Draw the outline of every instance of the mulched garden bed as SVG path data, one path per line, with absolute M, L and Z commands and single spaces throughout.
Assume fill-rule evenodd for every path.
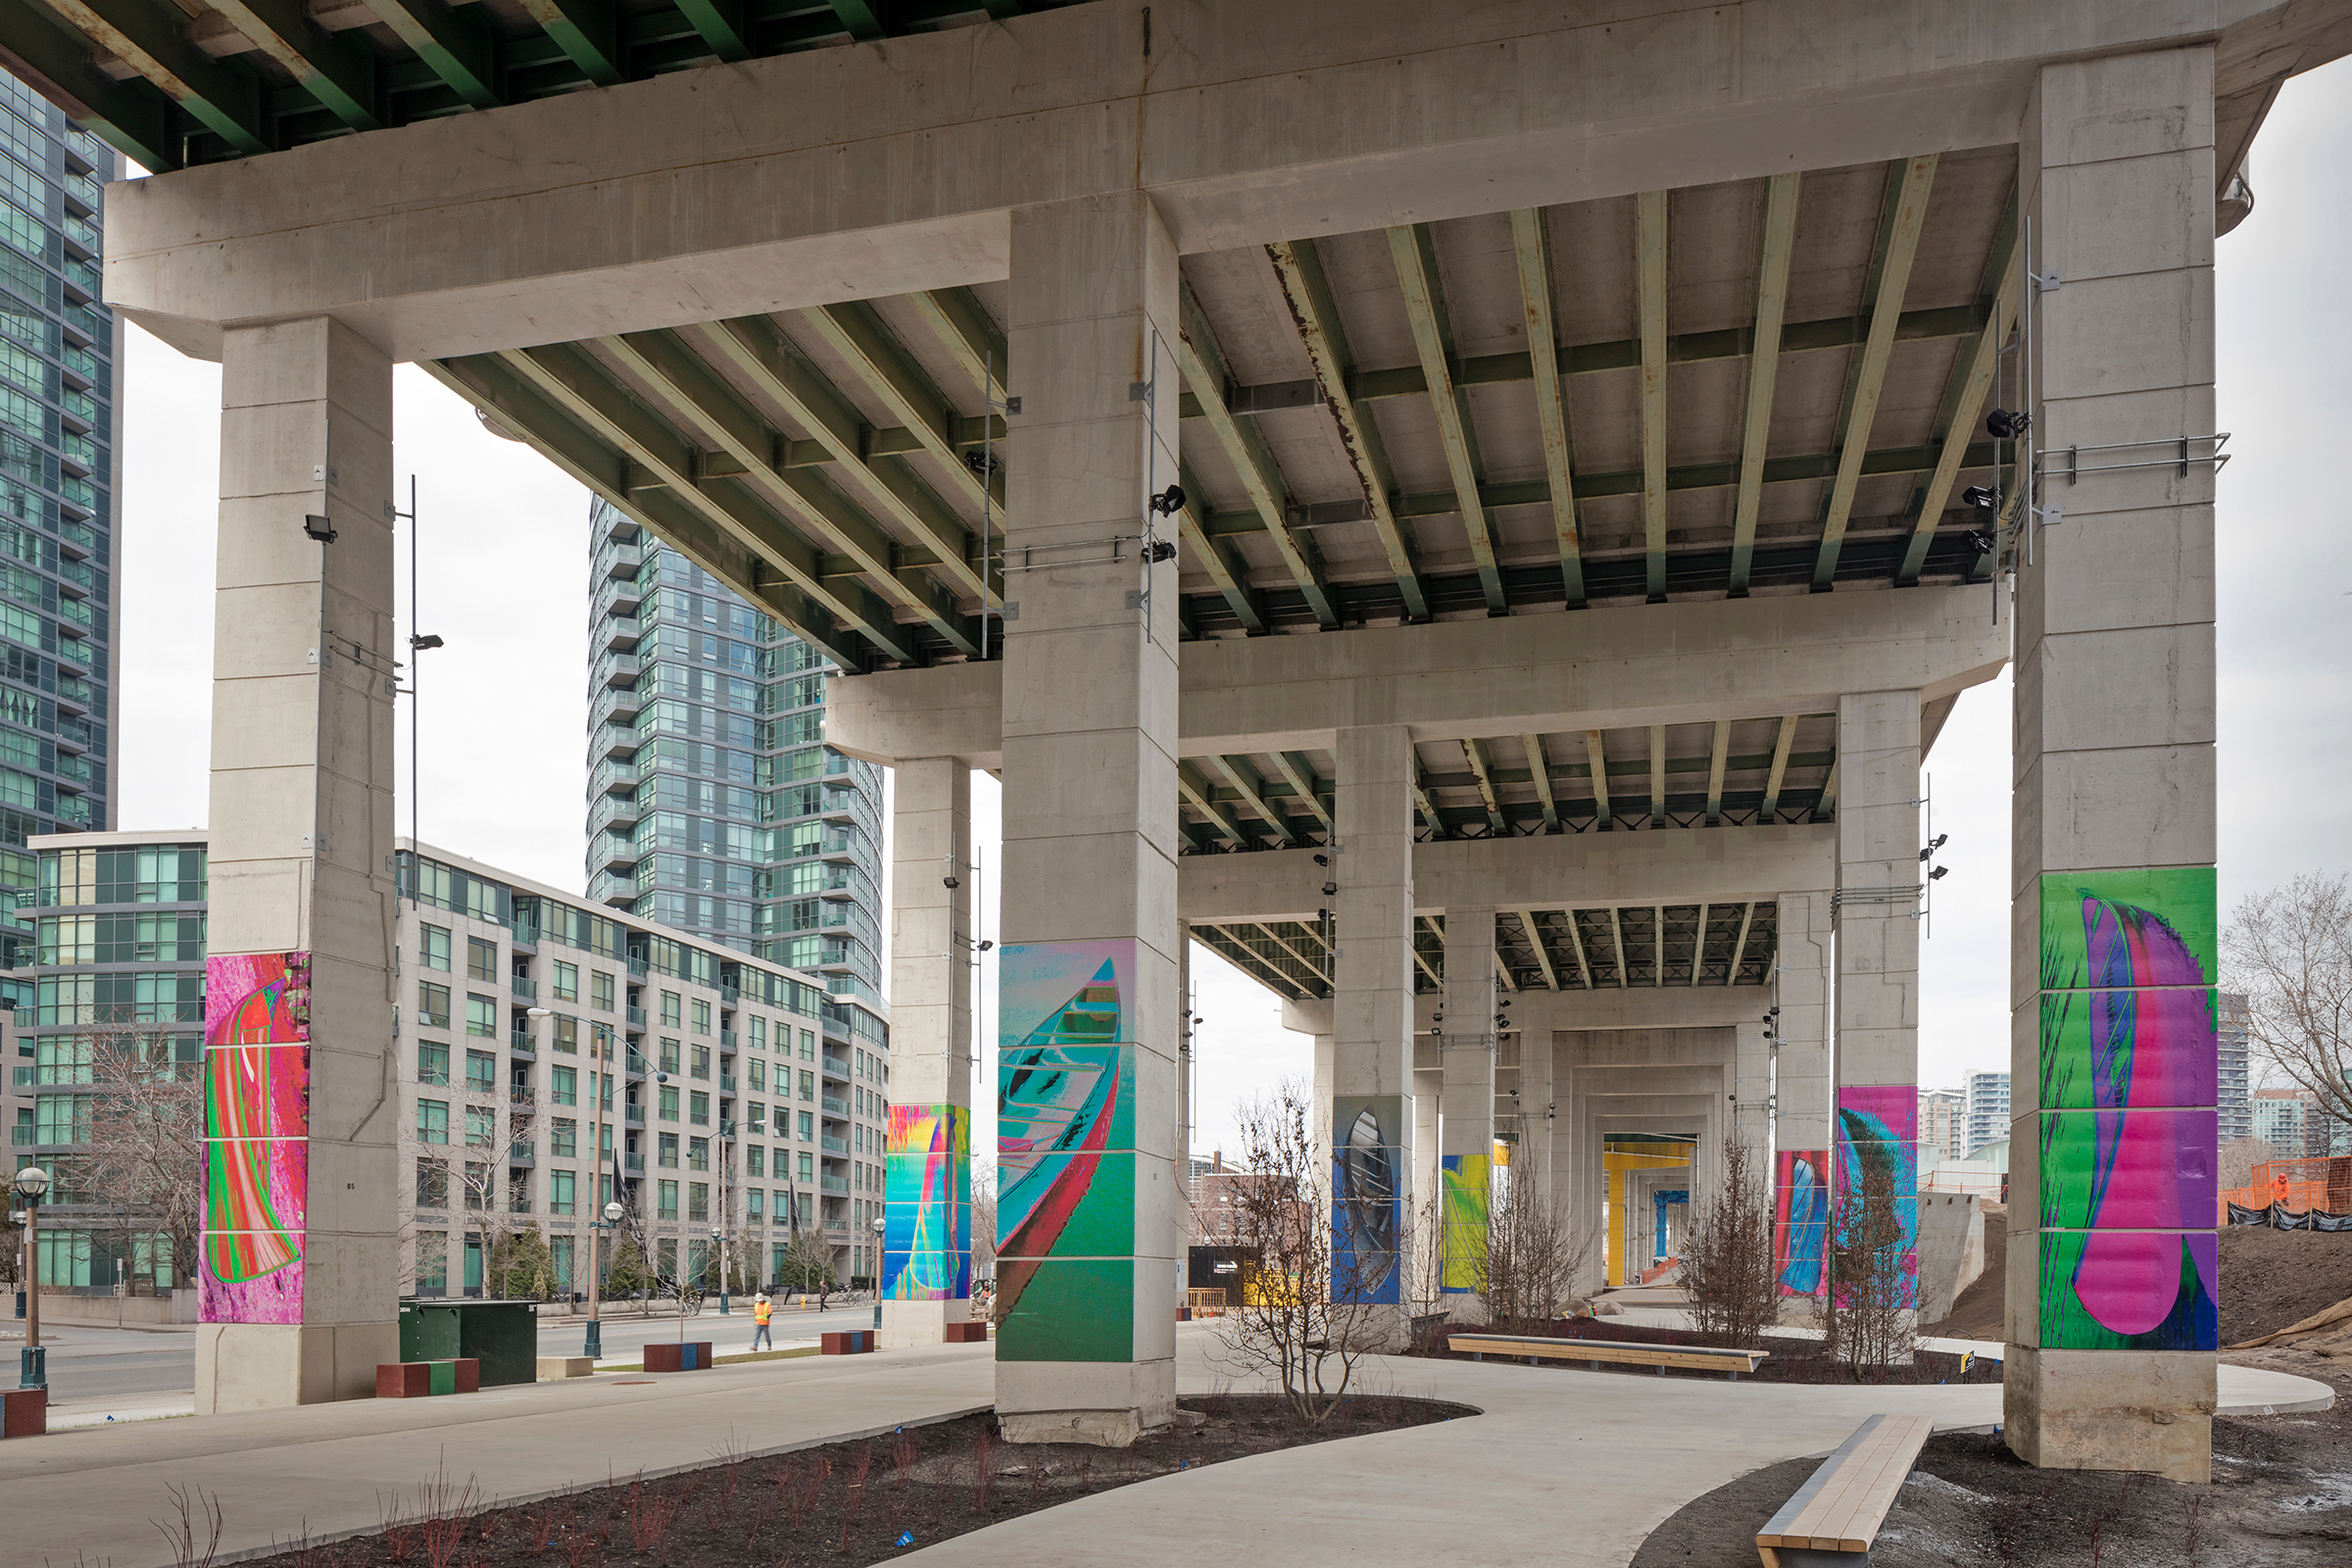
M 2034 1469 L 2015 1458 L 1996 1435 L 1948 1433 L 1932 1437 L 1873 1546 L 1872 1568 L 2335 1568 L 2352 1560 L 2352 1380 L 2314 1357 L 2293 1369 L 2334 1384 L 2339 1402 L 2328 1412 L 2215 1420 L 2213 1483 L 2191 1486 L 2143 1475 Z M 1632 1560 L 1631 1568 L 1751 1568 L 1759 1561 L 1753 1535 L 1800 1488 L 1822 1461 L 1808 1457 L 1763 1467 L 1689 1503 L 1653 1531 Z
M 1852 1365 L 1829 1355 L 1820 1340 L 1771 1335 L 1763 1342 L 1770 1354 L 1752 1373 L 1740 1373 L 1741 1381 L 1792 1384 L 1851 1384 L 1859 1380 Z M 1611 1318 L 1581 1318 L 1556 1320 L 1532 1331 L 1513 1330 L 1552 1339 L 1629 1342 L 1649 1345 L 1706 1347 L 1710 1342 L 1694 1332 L 1631 1324 Z M 1975 1356 L 1964 1373 L 1960 1355 L 1921 1349 L 1910 1367 L 1891 1367 L 1866 1381 L 1902 1385 L 1998 1384 L 2003 1380 L 2000 1361 Z M 1412 1353 L 1468 1360 L 1470 1356 L 1447 1348 L 1446 1330 L 1441 1327 L 1419 1333 Z M 1601 1363 L 1601 1371 L 1651 1378 L 1659 1375 L 1654 1367 Z M 1527 1370 L 1547 1369 L 1590 1373 L 1589 1362 L 1543 1362 Z M 1666 1376 L 1725 1381 L 1722 1372 L 1667 1370 Z M 1457 1326 L 1455 1332 L 1489 1332 Z
M 995 1416 L 985 1413 L 760 1459 L 720 1451 L 710 1466 L 657 1479 L 633 1479 L 518 1506 L 499 1506 L 470 1480 L 432 1479 L 390 1499 L 384 1531 L 326 1544 L 299 1543 L 260 1562 L 268 1568 L 632 1568 L 638 1565 L 754 1563 L 765 1568 L 858 1568 L 1074 1498 L 1205 1464 L 1330 1440 L 1407 1428 L 1480 1413 L 1471 1406 L 1384 1395 L 1348 1398 L 1319 1430 L 1297 1425 L 1276 1396 L 1220 1395 L 1180 1403 L 1205 1420 L 1149 1435 L 1124 1451 L 1078 1445 L 1008 1445 L 999 1438 Z

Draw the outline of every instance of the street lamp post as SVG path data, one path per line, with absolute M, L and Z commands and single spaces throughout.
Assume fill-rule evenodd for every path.
M 593 1362 L 601 1357 L 600 1277 L 598 1248 L 601 1231 L 616 1227 L 626 1212 L 617 1200 L 609 1201 L 603 1206 L 601 1224 L 592 1216 L 589 1229 L 588 1269 L 588 1320 L 585 1332 L 584 1354 Z
M 24 1277 L 26 1287 L 26 1340 L 21 1350 L 20 1390 L 46 1389 L 45 1348 L 40 1345 L 37 1230 L 37 1210 L 51 1184 L 50 1174 L 35 1165 L 17 1171 L 12 1186 L 23 1206 L 24 1238 Z
M 884 1217 L 877 1216 L 871 1222 L 871 1228 L 875 1238 L 876 1245 L 870 1260 L 872 1286 L 874 1295 L 873 1327 L 878 1334 L 882 1326 L 881 1247 L 885 1224 Z
M 725 1235 L 722 1225 L 713 1224 L 710 1232 L 713 1250 L 717 1262 L 719 1313 L 725 1316 L 729 1311 L 729 1300 L 727 1284 L 725 1245 Z M 723 1203 L 723 1181 L 720 1185 L 722 1205 Z

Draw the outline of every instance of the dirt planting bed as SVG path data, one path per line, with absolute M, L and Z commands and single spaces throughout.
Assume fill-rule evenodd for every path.
M 1383 1395 L 1348 1399 L 1320 1430 L 1300 1427 L 1274 1396 L 1218 1396 L 1181 1403 L 1200 1421 L 1151 1435 L 1124 1451 L 1075 1445 L 1011 1446 L 999 1440 L 994 1415 L 980 1414 L 761 1459 L 721 1451 L 705 1467 L 657 1479 L 631 1479 L 519 1506 L 498 1505 L 477 1479 L 433 1478 L 387 1498 L 384 1530 L 328 1544 L 291 1543 L 287 1551 L 260 1560 L 267 1568 L 643 1568 L 751 1563 L 766 1568 L 859 1568 L 1060 1502 L 1206 1464 L 1310 1444 L 1476 1415 L 1470 1406 Z
M 1771 1354 L 1741 1379 L 1772 1383 L 1806 1384 L 1849 1384 L 1859 1381 L 1852 1366 L 1828 1354 L 1818 1340 L 1772 1334 L 1763 1345 Z M 1528 1333 L 1546 1338 L 1697 1347 L 1710 1343 L 1693 1332 L 1624 1323 L 1607 1317 L 1557 1320 Z M 2001 1362 L 1982 1356 L 1973 1359 L 1964 1373 L 1960 1356 L 1921 1350 L 1910 1367 L 1891 1367 L 1866 1381 L 1893 1384 L 1998 1384 L 2001 1380 Z M 1447 1348 L 1447 1331 L 1438 1326 L 1419 1335 L 1413 1353 L 1467 1360 L 1470 1353 Z M 1601 1372 L 1654 1378 L 1659 1374 L 1654 1367 L 1601 1363 Z M 1591 1363 L 1573 1360 L 1561 1362 L 1543 1361 L 1526 1370 L 1568 1370 L 1589 1374 Z M 1667 1370 L 1666 1376 L 1723 1381 L 1722 1372 Z
M 2343 1373 L 2310 1356 L 2265 1360 L 2334 1385 L 2339 1402 L 2328 1412 L 2214 1421 L 2214 1481 L 2192 1486 L 2140 1475 L 2034 1469 L 2017 1460 L 1993 1434 L 1947 1433 L 1932 1438 L 1871 1550 L 1872 1568 L 2337 1568 L 2352 1561 L 2352 1388 Z M 1759 1560 L 1753 1536 L 1822 1462 L 1809 1457 L 1763 1467 L 1690 1502 L 1650 1533 L 1631 1568 L 1749 1568 Z

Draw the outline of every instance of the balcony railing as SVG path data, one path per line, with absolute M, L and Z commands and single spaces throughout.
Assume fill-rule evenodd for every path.
M 642 1174 L 645 1168 L 643 1154 L 632 1154 L 623 1155 L 623 1164 L 624 1172 L 634 1174 Z
M 847 1177 L 823 1176 L 818 1179 L 819 1188 L 825 1193 L 837 1195 L 848 1195 L 850 1188 Z
M 849 1102 L 831 1096 L 824 1096 L 819 1098 L 822 1109 L 830 1116 L 847 1117 L 852 1114 L 852 1107 Z
M 721 1072 L 718 1078 L 719 1089 L 722 1094 L 733 1095 L 737 1090 L 737 1081 L 734 1075 Z
M 528 1001 L 536 1001 L 538 994 L 538 989 L 534 980 L 518 974 L 511 976 L 511 992 L 514 997 Z
M 629 1123 L 636 1125 L 644 1125 L 646 1118 L 642 1105 L 636 1104 L 629 1104 L 624 1107 L 625 1120 Z
M 845 1155 L 851 1152 L 850 1141 L 830 1136 L 822 1136 L 820 1140 L 820 1146 L 826 1152 Z

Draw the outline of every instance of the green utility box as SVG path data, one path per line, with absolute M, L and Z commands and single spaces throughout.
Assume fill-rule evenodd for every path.
M 405 1363 L 468 1358 L 478 1359 L 480 1386 L 527 1384 L 537 1381 L 537 1343 L 534 1301 L 520 1300 L 426 1298 L 401 1301 L 399 1317 L 400 1357 Z

